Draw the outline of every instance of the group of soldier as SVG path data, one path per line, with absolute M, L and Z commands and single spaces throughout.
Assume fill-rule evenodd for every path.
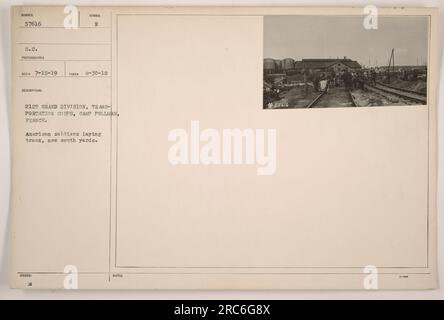
M 312 79 L 314 91 L 326 91 L 328 92 L 331 87 L 345 87 L 345 89 L 350 90 L 358 89 L 365 90 L 365 84 L 376 85 L 377 73 L 375 69 L 371 67 L 371 69 L 352 71 L 346 69 L 338 72 L 332 70 L 328 72 L 315 72 Z

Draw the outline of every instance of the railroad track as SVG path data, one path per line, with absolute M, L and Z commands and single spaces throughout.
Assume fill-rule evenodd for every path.
M 400 89 L 385 85 L 386 84 L 377 83 L 375 86 L 366 84 L 366 87 L 373 91 L 381 93 L 381 92 L 384 93 L 393 95 L 397 96 L 406 100 L 412 101 L 416 103 L 422 104 L 426 104 L 427 103 L 427 99 L 426 97 L 421 95 L 416 92 L 415 93 L 404 91 L 406 90 L 400 90 Z
M 325 91 L 323 91 L 313 99 L 306 107 L 307 108 L 311 108 L 316 107 L 316 106 L 322 99 L 327 92 Z M 353 95 L 349 89 L 347 95 L 353 107 L 357 107 L 358 105 Z M 334 94 L 333 92 L 332 94 Z M 333 104 L 332 106 L 334 106 Z M 338 106 L 339 108 L 339 105 Z
M 307 108 L 311 108 L 316 105 L 316 104 L 322 97 L 326 92 L 327 91 L 322 91 L 319 95 L 314 98 L 306 107 Z
M 348 90 L 349 95 L 354 107 L 358 107 L 358 105 L 355 99 L 355 98 L 352 93 L 351 90 Z
M 426 93 L 414 91 L 415 90 L 404 89 L 406 88 L 400 88 L 393 86 L 380 82 L 375 82 L 378 84 L 382 86 L 384 86 L 391 89 L 402 91 L 404 92 L 413 94 L 426 97 Z

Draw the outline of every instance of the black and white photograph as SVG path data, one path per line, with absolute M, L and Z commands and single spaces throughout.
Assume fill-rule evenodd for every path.
M 371 28 L 366 28 L 364 21 L 365 16 L 264 16 L 263 100 L 263 109 L 350 107 L 404 106 L 411 105 L 427 105 L 427 75 L 429 16 L 378 16 Z

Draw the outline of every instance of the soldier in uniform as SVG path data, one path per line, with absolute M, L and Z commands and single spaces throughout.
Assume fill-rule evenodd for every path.
M 374 68 L 372 68 L 371 71 L 371 81 L 372 85 L 376 85 L 376 76 L 377 76 L 376 72 Z

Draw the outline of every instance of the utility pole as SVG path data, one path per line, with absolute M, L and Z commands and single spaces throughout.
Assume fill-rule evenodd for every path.
M 392 48 L 391 53 L 387 70 L 387 79 L 389 84 L 390 82 L 390 67 L 392 67 L 392 73 L 396 72 L 395 71 L 394 66 L 395 61 L 394 58 L 394 48 Z

